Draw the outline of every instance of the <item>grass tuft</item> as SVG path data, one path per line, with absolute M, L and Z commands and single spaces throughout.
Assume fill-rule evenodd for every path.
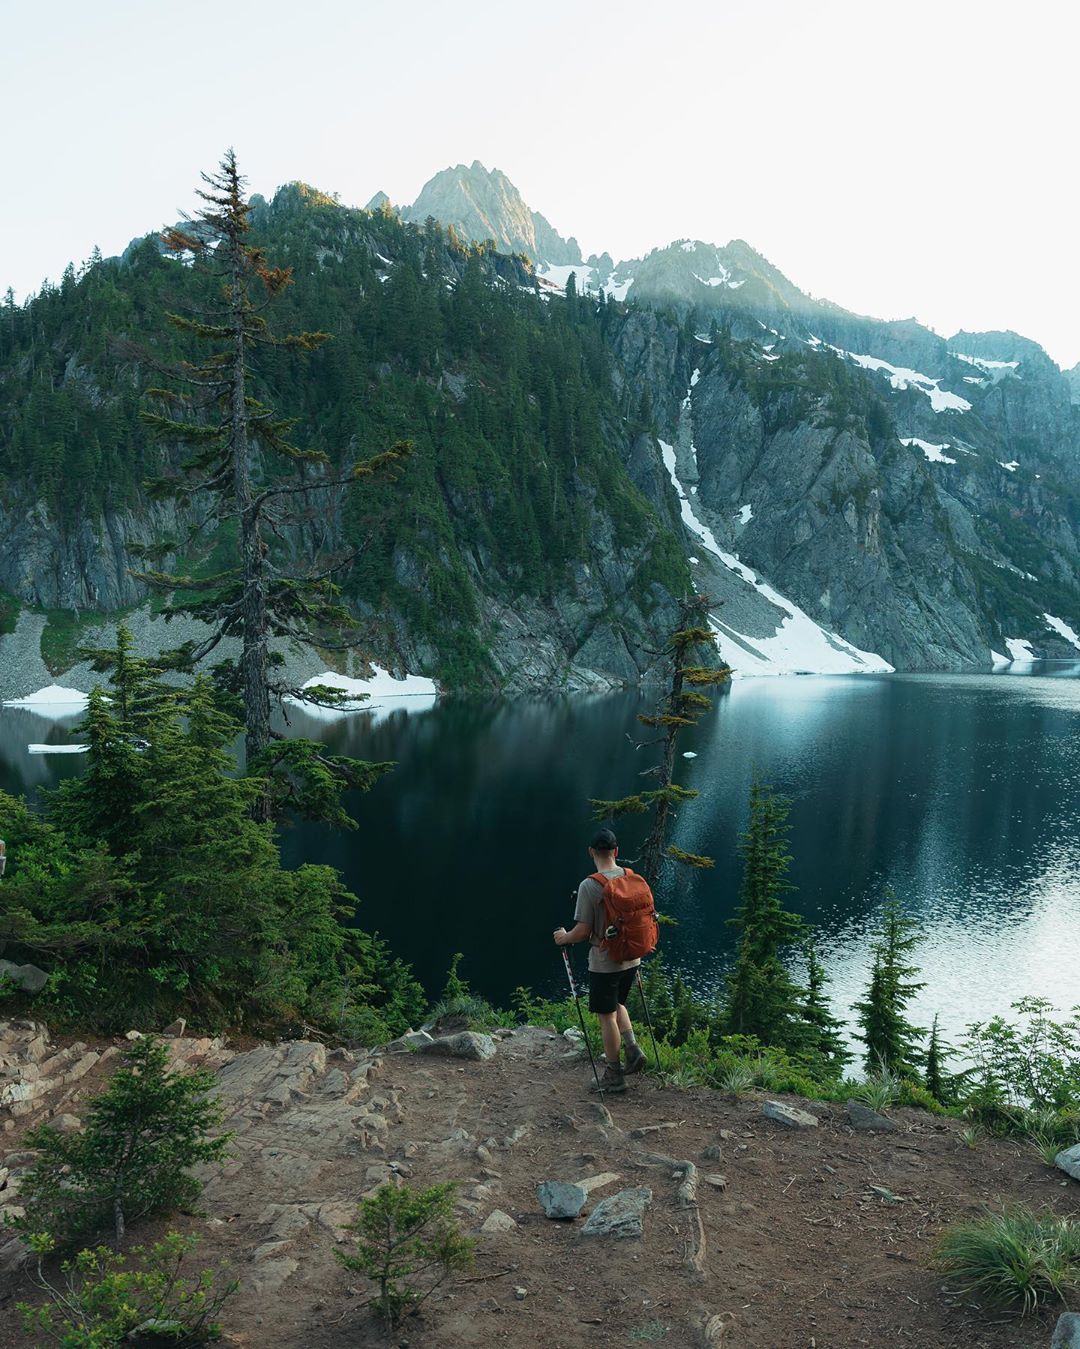
M 937 1241 L 933 1262 L 962 1291 L 998 1305 L 1016 1308 L 1025 1315 L 1035 1312 L 1046 1300 L 1062 1298 L 1068 1291 L 1080 1288 L 1080 1222 L 1048 1215 L 1040 1216 L 1025 1207 L 1014 1207 L 948 1228 Z

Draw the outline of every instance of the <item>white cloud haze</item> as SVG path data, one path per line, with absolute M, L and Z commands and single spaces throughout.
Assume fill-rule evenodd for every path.
M 1052 1 L 817 0 L 691 3 L 446 3 L 322 0 L 304 3 L 193 0 L 173 11 L 138 0 L 3 2 L 0 11 L 5 61 L 0 87 L 5 191 L 0 218 L 0 285 L 27 294 L 99 245 L 107 255 L 193 204 L 192 187 L 232 143 L 254 190 L 269 194 L 282 182 L 299 177 L 361 205 L 379 188 L 406 202 L 438 168 L 476 158 L 509 174 L 529 204 L 590 250 L 632 257 L 678 237 L 745 238 L 807 291 L 880 318 L 915 316 L 946 335 L 960 328 L 1013 328 L 1041 342 L 1063 366 L 1080 361 L 1080 270 L 1077 266 L 1075 162 L 1080 24 L 1075 7 Z

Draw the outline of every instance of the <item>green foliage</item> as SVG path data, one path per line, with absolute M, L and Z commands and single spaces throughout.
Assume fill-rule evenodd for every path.
M 182 1013 L 194 1026 L 299 1032 L 311 1025 L 376 1044 L 413 1025 L 424 1004 L 419 985 L 379 938 L 347 925 L 356 905 L 333 868 L 309 865 L 286 871 L 270 826 L 253 821 L 249 808 L 260 782 L 236 776 L 229 752 L 237 724 L 219 710 L 211 684 L 200 678 L 183 700 L 135 698 L 92 696 L 86 727 L 91 746 L 85 775 L 67 781 L 50 799 L 46 821 L 0 793 L 0 831 L 12 847 L 0 900 L 0 933 L 17 959 L 31 959 L 49 971 L 50 981 L 33 1005 L 56 1020 L 116 1033 L 131 1024 L 161 1025 Z M 148 736 L 137 746 L 120 717 Z
M 879 1061 L 875 1069 L 867 1074 L 866 1078 L 855 1091 L 855 1097 L 878 1111 L 883 1111 L 900 1099 L 903 1087 L 903 1078 L 891 1069 L 887 1063 Z
M 976 1076 L 998 1085 L 1003 1102 L 1010 1105 L 1030 1105 L 1060 1110 L 1080 1108 L 1080 1008 L 1074 1008 L 1072 1016 L 1062 1021 L 1053 1020 L 1054 1007 L 1047 999 L 1029 996 L 1010 1005 L 1020 1019 L 1010 1022 L 1000 1016 L 970 1026 L 964 1044 L 965 1055 L 973 1061 Z
M 422 1190 L 388 1184 L 381 1185 L 372 1197 L 361 1201 L 355 1223 L 348 1229 L 356 1235 L 352 1253 L 334 1252 L 344 1266 L 371 1279 L 376 1287 L 370 1302 L 388 1327 L 396 1326 L 406 1315 L 414 1313 L 451 1273 L 471 1268 L 474 1242 L 461 1234 L 454 1214 L 455 1184 L 436 1185 Z
M 917 923 L 905 915 L 897 900 L 890 895 L 881 914 L 879 939 L 872 945 L 873 965 L 870 982 L 864 999 L 854 1005 L 861 1032 L 855 1036 L 865 1045 L 866 1067 L 872 1071 L 881 1066 L 912 1076 L 922 1057 L 917 1044 L 926 1032 L 907 1022 L 905 1015 L 907 1004 L 925 984 L 912 980 L 918 969 L 907 961 L 908 953 L 918 944 Z
M 789 803 L 755 780 L 751 790 L 749 824 L 738 845 L 744 868 L 740 905 L 730 923 L 740 932 L 734 970 L 728 979 L 723 1020 L 728 1033 L 755 1036 L 764 1043 L 794 1052 L 806 1046 L 808 1035 L 803 1009 L 808 996 L 794 981 L 781 960 L 781 953 L 804 937 L 803 921 L 784 907 L 783 896 L 793 888 L 786 878 L 791 859 L 786 843 Z M 814 1024 L 812 1039 L 821 1044 L 823 1026 Z
M 54 1282 L 45 1274 L 42 1258 L 53 1248 L 49 1238 L 32 1241 L 39 1258 L 36 1281 L 50 1299 L 43 1305 L 16 1304 L 26 1332 L 65 1349 L 110 1349 L 156 1335 L 160 1342 L 182 1349 L 218 1342 L 222 1329 L 217 1319 L 226 1301 L 238 1289 L 237 1281 L 220 1282 L 220 1275 L 207 1268 L 194 1277 L 184 1276 L 184 1263 L 197 1244 L 195 1239 L 172 1232 L 149 1247 L 137 1246 L 125 1255 L 103 1247 L 83 1250 L 60 1266 L 62 1282 Z M 142 1336 L 132 1337 L 137 1328 L 142 1328 Z
M 828 1071 L 838 1077 L 852 1058 L 844 1043 L 843 1025 L 831 1012 L 826 992 L 829 980 L 818 956 L 816 943 L 811 935 L 804 947 L 807 960 L 807 981 L 801 1015 L 806 1024 L 804 1045 L 818 1057 Z
M 112 1228 L 119 1243 L 128 1225 L 153 1214 L 168 1213 L 191 1205 L 202 1187 L 186 1168 L 224 1159 L 230 1136 L 208 1137 L 223 1117 L 220 1107 L 209 1098 L 215 1081 L 210 1071 L 170 1072 L 170 1057 L 165 1044 L 148 1036 L 130 1044 L 105 1090 L 86 1103 L 84 1131 L 65 1136 L 47 1124 L 30 1131 L 25 1142 L 41 1154 L 23 1181 L 19 1200 L 26 1211 L 14 1224 L 23 1234 L 46 1234 L 58 1247 L 69 1248 L 82 1238 Z
M 933 1256 L 935 1265 L 965 1294 L 972 1294 L 992 1304 L 1014 1308 L 1026 1315 L 1036 1312 L 1045 1301 L 1059 1299 L 1080 1287 L 1080 1224 L 1073 1219 L 1039 1215 L 1021 1206 L 949 1227 L 938 1239 Z
M 464 954 L 457 952 L 452 958 L 444 988 L 439 999 L 429 1010 L 429 1019 L 439 1024 L 453 1023 L 464 1028 L 483 1028 L 506 1023 L 510 1018 L 507 1014 L 499 1012 L 488 1002 L 474 993 L 467 981 L 460 976 L 459 969 Z
M 78 660 L 78 651 L 83 632 L 87 627 L 98 625 L 106 620 L 107 616 L 99 611 L 77 611 L 69 609 L 51 609 L 45 611 L 46 621 L 41 633 L 40 652 L 43 662 L 51 675 L 56 676 L 72 668 Z

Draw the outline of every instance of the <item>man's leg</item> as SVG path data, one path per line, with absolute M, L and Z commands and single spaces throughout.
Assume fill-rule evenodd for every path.
M 605 1060 L 604 1070 L 599 1084 L 604 1091 L 620 1092 L 626 1089 L 620 1062 L 620 1047 L 621 1035 L 617 1020 L 618 998 L 617 977 L 606 973 L 590 972 L 590 1010 L 597 1015 L 600 1026 Z
M 598 1013 L 598 1017 L 605 1056 L 608 1062 L 615 1065 L 619 1065 L 620 1055 L 621 1033 L 622 1027 L 619 1020 L 620 1014 L 626 1018 L 626 1008 L 620 1005 L 617 1010 L 613 1012 Z
M 646 1056 L 637 1043 L 633 1026 L 627 1010 L 625 1001 L 636 979 L 636 968 L 623 972 L 618 989 L 619 1000 L 616 1011 L 616 1025 L 625 1059 L 625 1072 L 634 1073 L 641 1071 L 646 1065 Z

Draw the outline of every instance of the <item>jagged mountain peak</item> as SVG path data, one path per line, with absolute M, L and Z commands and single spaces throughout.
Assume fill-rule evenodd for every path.
M 524 254 L 538 265 L 580 264 L 583 259 L 576 239 L 562 237 L 544 216 L 529 207 L 512 181 L 498 168 L 489 170 L 477 159 L 470 165 L 460 164 L 442 170 L 426 182 L 414 203 L 401 209 L 403 218 L 418 223 L 430 217 L 452 227 L 466 238 L 476 241 L 493 239 L 500 251 Z

